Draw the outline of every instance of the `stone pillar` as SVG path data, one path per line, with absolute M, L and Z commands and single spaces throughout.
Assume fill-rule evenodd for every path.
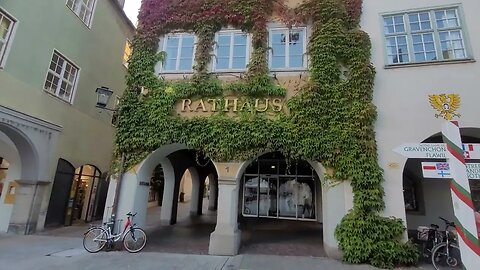
M 210 188 L 209 201 L 208 210 L 214 211 L 217 210 L 218 194 L 218 187 L 217 180 L 213 174 L 209 175 L 209 184 Z
M 238 180 L 242 163 L 214 163 L 219 176 L 218 181 L 218 190 L 219 194 L 218 199 L 217 222 L 215 230 L 210 236 L 209 253 L 211 255 L 221 255 L 230 256 L 238 254 L 241 237 L 241 232 L 238 228 L 238 201 L 239 195 L 238 190 L 239 182 Z
M 196 168 L 195 167 L 191 167 L 187 170 L 189 170 L 191 176 L 192 186 L 190 205 L 190 216 L 197 216 L 201 214 L 201 211 L 200 214 L 198 210 L 199 206 L 199 199 L 202 194 L 200 194 L 200 179 L 199 174 Z
M 39 216 L 41 205 L 41 203 L 46 192 L 46 188 L 51 181 L 16 180 L 15 200 L 9 225 L 8 230 L 9 233 L 20 234 L 30 234 L 35 233 Z
M 240 245 L 240 239 L 241 233 L 238 227 L 237 219 L 238 213 L 238 189 L 235 181 L 227 180 L 219 180 L 219 205 L 217 213 L 217 224 L 215 230 L 210 236 L 209 253 L 211 255 L 229 255 L 229 256 L 238 254 L 238 252 Z
M 322 203 L 323 207 L 322 211 L 323 219 L 323 239 L 325 251 L 328 257 L 339 259 L 343 256 L 342 255 L 339 249 L 338 244 L 334 236 L 335 229 L 342 219 L 353 206 L 353 195 L 351 186 L 349 181 L 343 181 L 332 186 L 324 185 L 322 189 Z
M 176 182 L 175 172 L 171 162 L 168 158 L 165 158 L 160 162 L 163 169 L 164 175 L 164 189 L 160 219 L 160 223 L 163 225 L 171 225 L 175 223 L 176 217 L 176 211 L 174 211 L 177 196 L 176 196 L 175 192 L 178 193 L 178 188 Z

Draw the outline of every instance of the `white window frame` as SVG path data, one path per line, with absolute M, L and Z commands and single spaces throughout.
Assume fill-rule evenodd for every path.
M 8 18 L 11 22 L 8 30 L 7 31 L 7 36 L 5 40 L 4 39 L 4 44 L 0 50 L 0 69 L 3 69 L 5 65 L 12 45 L 18 22 L 13 16 L 0 7 L 0 18 Z
M 219 35 L 230 34 L 230 42 L 229 63 L 229 67 L 226 69 L 221 69 L 217 68 L 217 60 L 215 56 L 212 66 L 212 70 L 215 72 L 220 72 L 231 71 L 242 72 L 247 70 L 247 65 L 249 64 L 251 52 L 251 35 L 240 30 L 231 29 L 233 30 L 221 30 L 215 34 L 215 40 L 216 44 L 214 46 L 214 55 L 217 56 L 218 46 L 218 41 Z M 246 63 L 245 68 L 237 69 L 232 68 L 233 64 L 234 41 L 235 34 L 242 34 L 246 35 L 246 52 L 245 59 Z
M 92 4 L 91 5 L 91 14 L 87 21 L 85 21 L 85 18 L 81 18 L 80 15 L 81 7 L 84 6 L 85 6 L 83 0 L 66 0 L 66 4 L 67 8 L 69 8 L 88 28 L 90 28 L 92 24 L 93 18 L 95 12 L 97 1 L 98 0 L 90 0 Z M 73 1 L 73 7 L 70 7 L 68 4 L 69 1 Z M 86 6 L 87 10 L 90 7 Z M 76 2 L 78 2 L 80 3 L 76 5 Z
M 272 62 L 272 54 L 276 53 L 271 51 L 273 50 L 269 50 L 268 57 L 268 66 L 270 71 L 293 71 L 297 70 L 302 71 L 306 70 L 308 68 L 307 49 L 307 42 L 308 44 L 307 36 L 308 38 L 307 31 L 307 26 L 302 26 L 298 27 L 294 27 L 290 28 L 284 27 L 268 27 L 268 46 L 272 49 L 272 40 L 271 36 L 273 31 L 283 31 L 289 35 L 291 30 L 303 30 L 303 67 L 289 67 L 289 42 L 286 43 L 285 50 L 286 50 L 285 54 L 285 58 L 286 67 L 282 68 L 272 68 L 271 64 Z
M 174 33 L 168 34 L 163 37 L 163 50 L 166 54 L 167 48 L 167 42 L 169 37 L 180 37 L 178 46 L 177 51 L 177 56 L 175 66 L 175 70 L 166 70 L 165 68 L 166 58 L 164 64 L 162 64 L 161 71 L 163 73 L 193 73 L 193 66 L 195 63 L 195 56 L 197 44 L 197 36 L 193 33 L 187 33 L 183 32 L 185 33 Z M 186 36 L 193 36 L 193 42 L 194 42 L 193 46 L 192 63 L 192 67 L 188 70 L 179 70 L 180 64 L 180 57 L 183 39 Z M 168 54 L 166 57 L 168 58 Z
M 48 63 L 48 67 L 42 87 L 45 92 L 61 100 L 70 104 L 74 104 L 73 103 L 76 92 L 81 70 L 79 66 L 68 58 L 58 50 L 54 49 Z M 55 94 L 45 88 L 45 84 L 47 81 L 48 76 L 51 71 L 50 67 L 53 57 L 56 54 L 62 58 L 63 58 L 64 62 L 62 66 L 62 70 L 60 74 L 54 73 L 54 76 L 59 76 L 59 82 L 55 91 Z M 63 78 L 65 70 L 66 63 L 68 63 L 78 70 L 77 72 L 72 85 L 72 89 L 69 100 L 67 100 L 60 96 L 59 95 L 61 84 L 65 79 Z
M 471 54 L 471 50 L 468 44 L 468 38 L 466 34 L 467 29 L 465 24 L 463 11 L 461 5 L 449 5 L 447 6 L 433 7 L 429 8 L 409 10 L 393 13 L 389 13 L 381 14 L 381 25 L 383 34 L 385 66 L 417 65 L 428 64 L 445 63 L 463 61 L 471 61 L 473 58 Z M 462 42 L 462 46 L 465 56 L 462 58 L 456 58 L 444 59 L 440 38 L 440 33 L 445 32 L 450 32 L 453 31 L 459 31 Z M 407 40 L 408 53 L 409 61 L 400 63 L 389 63 L 389 60 L 387 46 L 387 38 L 392 37 L 397 37 L 399 36 L 406 36 Z M 436 58 L 435 60 L 416 61 L 413 39 L 414 35 L 421 35 L 424 48 L 424 54 L 426 54 L 423 34 L 432 34 Z M 450 27 L 438 28 L 435 12 L 449 10 L 455 10 L 458 26 L 454 27 Z M 429 15 L 431 29 L 412 30 L 409 15 L 415 14 L 418 13 L 428 13 Z M 405 32 L 387 33 L 385 28 L 384 21 L 385 17 L 392 17 L 395 16 L 403 16 Z

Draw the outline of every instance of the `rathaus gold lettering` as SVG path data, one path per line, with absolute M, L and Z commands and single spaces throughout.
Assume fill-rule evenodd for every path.
M 211 98 L 207 99 L 200 99 L 196 100 L 186 99 L 182 99 L 180 112 L 215 112 L 219 111 L 230 112 L 253 111 L 261 112 L 265 112 L 269 111 L 278 112 L 282 111 L 284 102 L 283 99 L 277 98 L 270 99 L 270 98 L 255 99 L 249 100 L 241 100 L 238 98 L 230 98 L 216 99 Z

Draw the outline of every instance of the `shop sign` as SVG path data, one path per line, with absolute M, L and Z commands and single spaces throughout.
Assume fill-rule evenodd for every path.
M 407 143 L 400 146 L 392 150 L 408 158 L 438 159 L 446 159 L 446 144 L 442 143 Z M 463 144 L 465 159 L 480 159 L 480 144 Z
M 246 99 L 242 99 L 234 97 L 227 97 L 223 98 L 203 98 L 195 100 L 189 99 L 182 99 L 180 103 L 180 112 L 185 113 L 210 113 L 222 111 L 227 112 L 237 112 L 248 111 L 265 112 L 269 111 L 278 112 L 282 111 L 284 106 L 284 99 L 280 98 L 268 98 Z
M 443 162 L 422 162 L 422 170 L 424 178 L 446 178 L 451 179 L 451 174 L 450 167 L 449 163 Z M 480 179 L 480 163 L 466 163 L 466 165 L 468 179 Z

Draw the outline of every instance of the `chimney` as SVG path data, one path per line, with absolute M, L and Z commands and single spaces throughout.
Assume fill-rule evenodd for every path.
M 122 9 L 123 9 L 125 2 L 125 0 L 118 0 L 118 2 Z

